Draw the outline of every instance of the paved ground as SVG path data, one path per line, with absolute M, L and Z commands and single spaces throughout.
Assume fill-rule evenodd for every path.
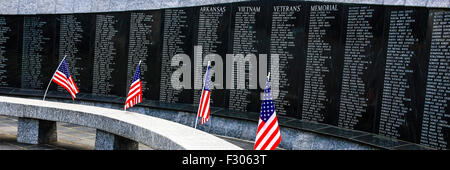
M 41 144 L 37 145 L 17 143 L 17 117 L 12 117 L 0 116 L 0 150 L 90 150 L 94 149 L 95 143 L 95 129 L 66 123 L 57 122 L 57 142 L 49 144 Z M 250 150 L 253 149 L 253 144 L 252 142 L 228 137 L 218 136 L 244 149 Z M 139 144 L 139 150 L 151 150 L 151 148 L 143 144 Z

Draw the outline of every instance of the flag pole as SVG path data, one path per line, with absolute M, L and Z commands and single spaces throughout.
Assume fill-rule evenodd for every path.
M 65 55 L 63 59 L 62 61 L 61 59 L 61 61 L 54 73 L 48 84 L 48 85 L 44 94 L 43 101 L 45 101 L 46 94 L 51 83 L 53 79 L 56 72 L 66 57 L 68 55 Z
M 198 119 L 198 113 L 200 110 L 200 105 L 196 116 L 196 120 L 194 126 L 195 130 L 197 125 Z M 204 76 L 204 80 L 202 90 L 201 95 L 203 95 L 204 89 L 206 78 L 206 73 Z M 208 61 L 208 64 L 207 69 L 208 69 L 210 65 L 210 61 Z M 201 101 L 200 102 L 201 104 Z

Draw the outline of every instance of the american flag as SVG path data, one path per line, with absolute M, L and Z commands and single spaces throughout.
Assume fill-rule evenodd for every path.
M 130 86 L 130 88 L 126 101 L 124 108 L 124 110 L 133 106 L 142 101 L 142 83 L 140 79 L 140 64 L 141 62 L 138 63 L 137 69 L 132 82 Z
M 76 94 L 80 92 L 79 91 L 76 85 L 73 80 L 72 76 L 70 75 L 69 71 L 65 58 L 64 58 L 53 76 L 52 81 L 56 83 L 66 89 L 71 95 L 73 99 L 76 98 Z
M 275 107 L 270 91 L 269 79 L 270 73 L 268 77 L 267 77 L 264 96 L 262 103 L 260 116 L 258 125 L 257 132 L 254 149 L 257 150 L 274 150 L 278 146 L 281 141 L 281 136 L 278 124 Z
M 200 117 L 201 117 L 201 124 L 202 124 L 209 120 L 210 108 L 210 79 L 210 65 L 208 64 L 207 70 L 206 72 L 204 85 L 200 102 L 197 116 Z

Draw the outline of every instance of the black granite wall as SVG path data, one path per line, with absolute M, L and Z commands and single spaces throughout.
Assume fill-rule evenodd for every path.
M 170 103 L 184 103 L 197 105 L 203 76 L 208 60 L 214 60 L 212 64 L 216 75 L 223 72 L 223 76 L 213 75 L 212 106 L 245 112 L 260 112 L 260 83 L 266 75 L 264 68 L 279 75 L 278 96 L 275 102 L 278 115 L 328 124 L 340 127 L 379 134 L 440 149 L 448 149 L 449 136 L 450 66 L 450 9 L 331 3 L 298 2 L 292 1 L 252 1 L 193 7 L 140 11 L 53 15 L 0 15 L 0 87 L 5 88 L 34 89 L 44 90 L 60 60 L 66 54 L 70 71 L 81 93 L 125 97 L 138 62 L 142 60 L 141 72 L 143 81 L 144 99 Z M 256 72 L 246 70 L 243 75 L 234 75 L 235 88 L 240 85 L 246 89 L 228 89 L 226 73 L 238 73 L 227 60 L 226 54 L 256 54 Z M 186 89 L 173 89 L 171 79 L 172 74 L 186 65 L 192 75 L 179 75 L 178 80 L 182 81 L 191 80 Z M 172 56 L 183 53 L 189 56 L 190 62 L 182 61 L 171 67 Z M 278 69 L 273 70 L 272 54 L 279 54 Z M 202 46 L 201 59 L 195 57 L 197 44 Z M 209 53 L 219 54 L 222 60 L 206 58 Z M 65 92 L 53 83 L 49 90 Z M 252 76 L 256 77 L 257 87 L 253 86 L 250 80 Z M 238 81 L 238 76 L 244 76 L 245 82 Z

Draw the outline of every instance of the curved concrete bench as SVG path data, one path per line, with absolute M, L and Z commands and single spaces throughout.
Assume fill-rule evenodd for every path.
M 0 96 L 0 115 L 19 117 L 18 134 L 18 141 L 24 143 L 44 143 L 56 140 L 56 122 L 64 122 L 93 128 L 97 129 L 95 149 L 137 149 L 138 142 L 155 149 L 174 150 L 206 150 L 210 149 L 219 150 L 239 150 L 242 149 L 226 141 L 208 133 L 180 124 L 166 120 L 137 113 L 112 109 L 91 106 L 54 102 L 21 98 Z

